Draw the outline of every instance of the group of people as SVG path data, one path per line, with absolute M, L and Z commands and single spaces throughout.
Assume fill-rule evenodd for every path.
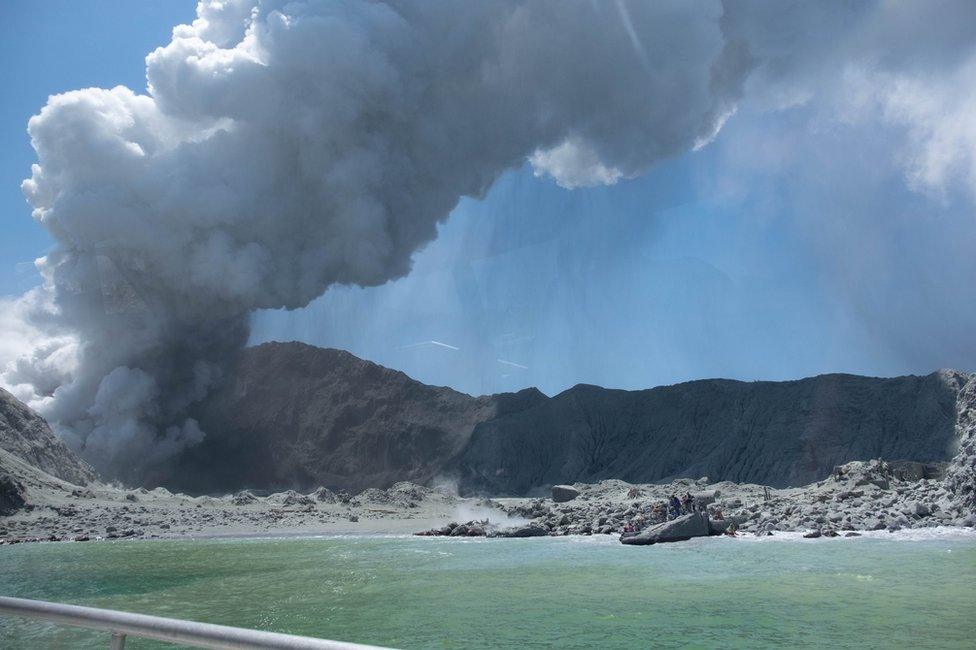
M 675 493 L 671 494 L 668 501 L 668 508 L 669 520 L 685 514 L 689 514 L 694 512 L 698 512 L 700 508 L 697 499 L 690 494 L 690 492 L 686 492 L 680 499 Z
M 638 532 L 648 525 L 669 521 L 682 515 L 705 510 L 705 505 L 699 503 L 697 499 L 688 492 L 679 498 L 675 492 L 665 501 L 659 501 L 651 505 L 646 505 L 639 509 L 637 514 L 624 528 L 622 532 Z
M 679 516 L 696 512 L 707 512 L 710 520 L 725 520 L 722 510 L 716 507 L 709 510 L 706 505 L 687 492 L 683 497 L 679 497 L 675 494 L 670 495 L 666 502 L 657 502 L 639 507 L 636 516 L 627 523 L 621 531 L 623 533 L 638 533 L 647 526 L 671 520 Z M 737 524 L 733 517 L 728 523 L 723 534 L 733 537 L 737 537 Z

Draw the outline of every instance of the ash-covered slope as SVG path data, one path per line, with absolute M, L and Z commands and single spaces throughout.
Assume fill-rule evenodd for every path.
M 52 432 L 48 424 L 43 418 L 4 389 L 0 388 L 0 449 L 21 460 L 27 464 L 52 476 L 77 485 L 85 485 L 97 479 L 96 473 L 88 464 L 81 460 L 69 449 L 65 443 Z
M 207 435 L 202 444 L 186 452 L 165 484 L 191 491 L 216 491 L 243 488 L 315 487 L 320 484 L 355 491 L 368 487 L 387 487 L 402 479 L 422 483 L 432 480 L 446 463 L 464 448 L 475 425 L 545 400 L 545 396 L 535 389 L 475 398 L 448 388 L 425 385 L 401 373 L 361 359 L 347 352 L 295 343 L 268 343 L 245 350 L 233 381 L 210 402 L 199 418 Z
M 640 391 L 609 390 L 581 384 L 525 411 L 481 424 L 455 465 L 463 491 L 493 494 L 524 494 L 537 487 L 557 483 L 593 482 L 610 477 L 640 483 L 687 476 L 763 484 L 780 487 L 803 485 L 825 478 L 834 466 L 853 460 L 877 458 L 944 462 L 955 454 L 957 396 L 970 375 L 943 370 L 923 377 L 910 376 L 886 379 L 834 374 L 787 382 L 697 381 Z

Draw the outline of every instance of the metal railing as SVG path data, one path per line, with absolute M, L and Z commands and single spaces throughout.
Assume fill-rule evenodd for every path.
M 104 631 L 111 634 L 110 650 L 123 650 L 127 635 L 202 648 L 244 650 L 383 650 L 376 646 L 372 646 L 189 621 L 104 609 L 9 597 L 0 597 L 0 615 L 11 615 Z

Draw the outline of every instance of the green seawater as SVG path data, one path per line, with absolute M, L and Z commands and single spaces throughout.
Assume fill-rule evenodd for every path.
M 404 648 L 637 648 L 722 647 L 974 648 L 976 639 L 976 535 L 945 533 L 909 539 L 895 535 L 853 539 L 707 539 L 650 547 L 627 547 L 610 537 L 473 540 L 401 537 L 358 537 L 62 543 L 0 547 L 0 594 L 19 596 Z M 0 648 L 107 648 L 107 634 L 12 619 L 0 619 Z M 126 648 L 174 647 L 130 637 Z

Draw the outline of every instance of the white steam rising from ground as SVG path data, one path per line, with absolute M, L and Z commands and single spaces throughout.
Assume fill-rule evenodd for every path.
M 821 51 L 828 31 L 842 59 L 854 32 L 883 42 L 882 35 L 911 22 L 888 20 L 900 8 L 865 4 L 849 10 L 833 6 L 830 21 L 803 4 L 561 1 L 383 2 L 225 0 L 200 2 L 197 21 L 174 28 L 172 42 L 147 56 L 147 94 L 124 88 L 79 90 L 52 97 L 28 127 L 39 161 L 23 188 L 36 219 L 57 241 L 54 251 L 37 262 L 45 284 L 5 307 L 11 334 L 3 382 L 45 414 L 63 436 L 107 474 L 134 478 L 206 435 L 189 414 L 228 374 L 247 339 L 250 314 L 257 309 L 303 307 L 335 283 L 375 286 L 409 273 L 412 254 L 436 237 L 436 228 L 463 196 L 481 197 L 503 172 L 526 163 L 565 188 L 612 183 L 641 174 L 658 160 L 705 146 L 734 112 L 753 74 L 760 96 L 798 98 L 804 90 L 784 82 L 790 74 L 815 79 L 836 62 Z M 884 102 L 890 120 L 929 120 L 939 105 L 911 102 L 911 85 L 901 91 L 863 98 L 863 103 Z M 947 176 L 947 159 L 928 151 L 910 173 L 917 182 L 936 183 Z M 914 129 L 922 148 L 953 133 Z M 956 153 L 952 161 L 972 161 L 967 152 Z

